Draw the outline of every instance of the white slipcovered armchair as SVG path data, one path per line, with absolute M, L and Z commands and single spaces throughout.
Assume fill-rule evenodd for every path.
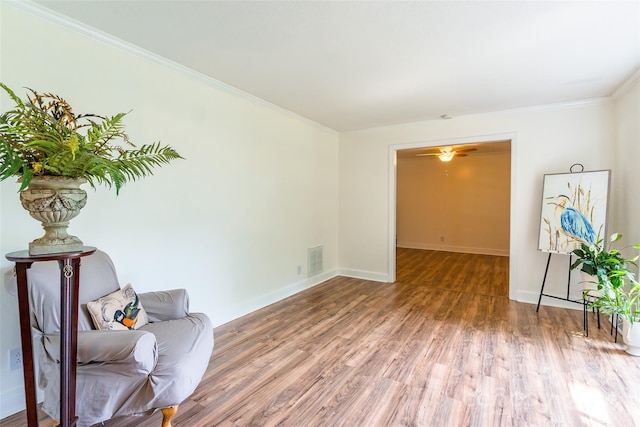
M 96 330 L 86 304 L 120 289 L 114 265 L 106 252 L 98 252 L 81 260 L 78 327 L 78 354 L 76 411 L 79 427 L 88 426 L 117 416 L 150 414 L 158 409 L 163 410 L 163 426 L 170 426 L 172 417 L 179 404 L 194 392 L 206 369 L 213 349 L 213 327 L 208 317 L 201 313 L 189 313 L 187 292 L 183 289 L 137 294 L 150 323 L 133 330 Z M 43 410 L 55 420 L 59 420 L 60 363 L 60 305 L 59 268 L 56 261 L 35 263 L 28 271 L 28 283 L 33 339 L 39 355 L 38 385 L 44 390 Z M 15 283 L 10 283 L 10 287 L 15 288 Z

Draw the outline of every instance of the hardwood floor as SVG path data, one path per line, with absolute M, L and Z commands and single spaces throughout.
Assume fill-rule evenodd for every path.
M 600 331 L 592 327 L 588 339 L 582 332 L 582 311 L 543 307 L 536 314 L 535 306 L 507 300 L 508 257 L 500 257 L 398 249 L 397 283 L 389 284 L 339 277 L 215 329 L 216 344 L 208 371 L 194 394 L 180 406 L 173 427 L 214 426 L 631 426 L 640 425 L 640 359 L 623 353 L 623 344 L 613 342 L 606 321 Z M 104 422 L 105 426 L 132 427 L 160 427 L 161 414 L 146 417 L 127 417 Z M 0 422 L 0 427 L 24 426 L 24 414 L 17 414 Z

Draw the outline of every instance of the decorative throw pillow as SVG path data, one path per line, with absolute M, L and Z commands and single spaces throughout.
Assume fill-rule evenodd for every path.
M 93 320 L 95 327 L 99 330 L 130 330 L 137 329 L 148 323 L 148 317 L 140 301 L 131 284 L 127 284 L 126 286 L 119 290 L 93 301 L 87 303 L 87 307 Z

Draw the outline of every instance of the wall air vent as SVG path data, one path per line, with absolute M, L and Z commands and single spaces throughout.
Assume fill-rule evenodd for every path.
M 316 246 L 308 249 L 308 278 L 322 273 L 323 269 L 323 246 Z

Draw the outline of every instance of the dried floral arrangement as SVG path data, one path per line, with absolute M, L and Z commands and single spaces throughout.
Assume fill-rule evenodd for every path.
M 137 147 L 131 142 L 124 128 L 123 119 L 128 113 L 120 113 L 113 116 L 102 116 L 94 114 L 75 114 L 70 104 L 60 96 L 50 93 L 39 93 L 29 88 L 27 100 L 23 101 L 8 87 L 0 81 L 0 85 L 13 101 L 16 106 L 0 115 L 0 181 L 13 176 L 19 177 L 21 184 L 19 191 L 26 189 L 34 176 L 60 176 L 85 179 L 92 187 L 102 184 L 119 192 L 122 186 L 126 183 L 152 174 L 152 169 L 182 157 L 171 146 L 163 146 L 158 142 Z

